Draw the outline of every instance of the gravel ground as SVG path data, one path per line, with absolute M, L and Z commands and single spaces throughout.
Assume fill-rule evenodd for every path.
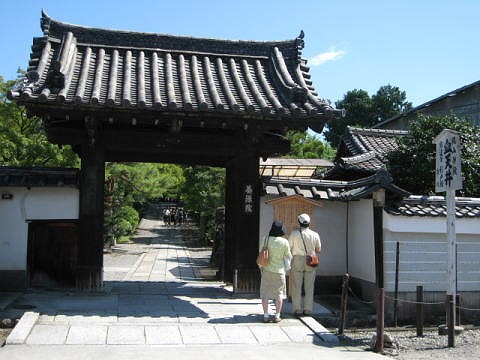
M 12 329 L 4 329 L 0 328 L 0 346 L 2 346 L 3 345 L 5 341 Z
M 433 328 L 424 330 L 424 337 L 416 337 L 416 329 L 386 329 L 386 333 L 390 334 L 393 340 L 393 348 L 385 348 L 385 355 L 401 360 L 422 360 L 426 359 L 445 360 L 455 359 L 456 360 L 471 360 L 480 358 L 480 328 L 476 327 L 468 328 L 466 325 L 463 333 L 455 337 L 455 348 L 448 348 L 448 337 L 438 335 L 438 330 Z M 371 349 L 371 340 L 376 331 L 375 329 L 364 330 L 346 330 L 342 343 L 348 346 L 353 346 L 369 350 Z

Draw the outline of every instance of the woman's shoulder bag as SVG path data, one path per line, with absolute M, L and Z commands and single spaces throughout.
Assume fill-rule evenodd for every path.
M 259 253 L 256 260 L 257 265 L 261 267 L 266 267 L 264 266 L 268 265 L 269 258 L 268 241 L 268 235 L 265 240 L 265 241 L 264 245 L 262 249 Z

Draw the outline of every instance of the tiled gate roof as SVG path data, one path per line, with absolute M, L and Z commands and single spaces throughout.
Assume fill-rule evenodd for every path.
M 301 58 L 301 50 L 304 46 L 303 32 L 294 40 L 264 42 L 219 40 L 90 28 L 59 22 L 42 13 L 41 24 L 44 36 L 34 39 L 27 77 L 22 87 L 10 93 L 10 98 L 27 103 L 58 104 L 76 104 L 89 108 L 108 107 L 122 109 L 142 109 L 159 111 L 210 112 L 227 115 L 246 114 L 263 118 L 287 118 L 324 119 L 337 116 L 339 111 L 331 107 L 328 102 L 319 98 L 313 87 L 305 60 Z

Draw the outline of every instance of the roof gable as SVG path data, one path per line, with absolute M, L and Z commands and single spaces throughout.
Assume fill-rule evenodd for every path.
M 345 172 L 359 172 L 364 176 L 385 168 L 385 163 L 386 155 L 398 148 L 398 138 L 408 135 L 408 131 L 384 129 L 367 129 L 351 127 L 347 127 L 347 131 L 343 136 L 337 152 L 334 168 L 327 172 L 326 177 L 330 179 L 339 178 L 345 178 Z
M 320 130 L 327 119 L 337 116 L 342 113 L 331 107 L 328 101 L 319 98 L 313 87 L 305 60 L 301 59 L 301 51 L 304 45 L 303 34 L 292 40 L 263 42 L 218 40 L 92 28 L 64 23 L 52 19 L 43 12 L 41 22 L 44 37 L 34 39 L 27 78 L 21 88 L 8 94 L 10 98 L 29 105 L 81 106 L 85 109 L 96 109 L 105 107 L 122 110 L 153 110 L 158 114 L 176 112 L 195 114 L 208 112 L 228 117 L 243 115 L 261 119 L 298 118 L 297 128 L 313 127 Z
M 370 197 L 372 193 L 382 188 L 388 191 L 392 198 L 399 198 L 410 195 L 409 193 L 393 184 L 391 176 L 385 171 L 381 170 L 374 174 L 357 180 L 348 181 L 330 180 L 289 178 L 271 177 L 262 178 L 264 193 L 271 196 L 278 196 L 282 198 L 287 198 L 295 196 L 300 196 L 308 199 L 317 200 L 336 200 L 343 201 L 358 200 L 364 198 Z
M 304 197 L 301 195 L 293 195 L 289 196 L 281 197 L 269 200 L 264 203 L 269 204 L 273 204 L 296 203 L 300 203 L 307 204 L 315 206 L 321 206 L 321 203 L 318 202 Z

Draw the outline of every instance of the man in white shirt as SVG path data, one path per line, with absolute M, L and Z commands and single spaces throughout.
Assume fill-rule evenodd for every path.
M 290 276 L 292 283 L 292 299 L 294 314 L 298 316 L 302 314 L 307 315 L 311 313 L 313 306 L 314 284 L 315 280 L 316 268 L 306 265 L 306 255 L 311 255 L 319 253 L 321 249 L 321 243 L 319 234 L 309 228 L 310 222 L 310 218 L 308 214 L 302 214 L 297 217 L 300 227 L 292 231 L 288 240 L 293 258 L 291 266 Z M 302 287 L 303 286 L 305 295 L 302 308 Z

